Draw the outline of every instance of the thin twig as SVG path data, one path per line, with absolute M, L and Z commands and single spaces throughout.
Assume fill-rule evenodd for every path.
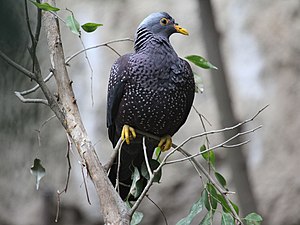
M 21 93 L 16 91 L 14 92 L 17 97 L 18 97 L 21 102 L 26 103 L 39 103 L 43 104 L 47 106 L 49 106 L 48 101 L 44 99 L 38 99 L 24 98 L 21 94 Z
M 90 70 L 90 87 L 92 106 L 94 106 L 93 88 L 93 78 L 94 72 L 90 61 L 87 54 L 87 51 L 84 51 L 84 54 Z M 83 47 L 83 49 L 86 49 L 85 45 L 81 38 L 81 36 L 79 36 L 80 41 Z
M 156 136 L 146 132 L 141 131 L 136 129 L 135 131 L 139 134 L 150 138 L 155 140 L 160 141 L 160 137 Z M 201 179 L 201 174 L 199 170 L 194 165 L 193 159 L 190 160 L 190 161 L 192 165 L 192 167 L 193 165 L 198 174 Z M 172 147 L 175 148 L 176 146 L 177 145 L 173 145 L 172 143 Z
M 33 80 L 36 80 L 35 75 L 35 74 L 31 72 L 19 64 L 14 61 L 10 58 L 4 53 L 0 50 L 0 56 L 3 60 L 16 69 L 21 72 L 28 77 Z
M 24 0 L 25 14 L 27 26 L 30 37 L 33 42 L 34 38 L 31 28 L 29 18 L 28 8 L 27 1 L 28 0 Z
M 36 91 L 40 86 L 38 83 L 37 85 L 32 88 L 21 92 L 15 91 L 15 93 L 18 93 L 23 96 L 27 95 Z M 44 80 L 45 83 L 49 81 L 51 77 L 52 78 L 53 77 L 53 73 L 51 71 L 46 78 Z
M 147 199 L 155 205 L 160 212 L 164 219 L 166 225 L 168 225 L 168 222 L 166 217 L 163 211 L 148 195 L 146 195 Z
M 194 105 L 192 105 L 193 108 L 200 118 L 200 119 L 203 123 L 202 118 L 211 126 L 213 125 L 209 122 L 209 121 L 204 115 L 200 113 Z
M 166 162 L 165 164 L 171 164 L 185 161 L 203 154 L 204 153 L 209 152 L 213 150 L 215 150 L 222 147 L 226 146 L 226 144 L 240 136 L 246 135 L 246 134 L 254 132 L 262 127 L 261 125 L 253 129 L 243 132 L 238 133 L 225 141 L 219 144 L 209 148 L 201 152 L 199 152 L 188 157 L 183 158 Z M 237 144 L 238 146 L 243 145 L 249 142 L 246 142 L 248 141 Z M 182 147 L 182 145 L 180 145 L 173 149 L 175 149 L 175 151 L 180 147 Z M 170 155 L 165 156 L 168 158 L 169 156 Z M 233 144 L 232 146 L 234 146 Z
M 236 144 L 228 145 L 224 145 L 221 147 L 226 148 L 234 148 L 244 145 L 248 144 L 250 141 L 251 140 L 246 140 L 246 141 Z
M 88 191 L 86 180 L 84 174 L 84 169 L 82 168 L 86 167 L 84 163 L 80 162 L 82 175 L 85 189 L 87 200 L 90 205 L 91 205 L 91 204 Z
M 111 49 L 113 51 L 119 56 L 121 56 L 115 49 L 110 46 L 110 44 L 119 42 L 132 41 L 133 41 L 132 39 L 128 38 L 122 38 L 124 39 L 119 39 L 110 41 L 97 45 L 81 50 L 75 53 L 66 59 L 65 62 L 67 64 L 74 58 L 80 54 L 84 52 L 86 52 L 92 49 L 98 48 L 101 47 L 107 47 Z M 40 86 L 38 83 L 36 86 L 28 90 L 27 90 L 20 92 L 16 92 L 23 96 L 27 95 L 36 91 Z M 50 72 L 44 80 L 45 83 L 50 80 L 53 76 L 53 72 Z M 33 72 L 31 75 L 34 76 Z M 0 52 L 1 54 L 1 50 Z
M 75 57 L 80 54 L 86 51 L 88 51 L 92 49 L 94 49 L 105 46 L 108 47 L 106 46 L 113 43 L 122 42 L 129 41 L 133 41 L 132 39 L 128 38 L 124 38 L 122 39 L 118 39 L 106 42 L 104 42 L 104 43 L 89 47 L 85 49 L 83 49 L 75 53 L 69 57 L 67 58 L 66 63 L 67 63 Z M 112 48 L 110 47 L 109 47 L 110 49 Z M 118 53 L 117 53 L 118 55 L 120 54 Z
M 66 151 L 66 156 L 68 164 L 68 170 L 66 182 L 65 188 L 65 192 L 67 192 L 69 182 L 71 169 L 70 155 L 70 151 L 72 148 L 72 142 L 70 137 L 68 133 L 67 135 L 68 143 L 67 153 Z
M 233 193 L 226 190 L 222 190 L 224 189 L 218 185 L 215 181 L 205 169 L 198 161 L 195 161 L 196 166 L 197 166 L 209 181 L 219 192 L 224 198 L 227 204 L 229 205 L 230 209 L 235 217 L 238 221 L 242 222 L 241 218 L 238 216 L 230 201 L 228 199 L 227 194 L 231 193 Z M 184 150 L 180 147 L 177 146 L 177 147 L 180 152 L 186 156 L 191 156 L 191 154 Z
M 118 160 L 117 167 L 116 182 L 115 189 L 116 189 L 118 193 L 120 193 L 119 184 L 120 184 L 119 177 L 120 172 L 121 160 L 121 156 L 122 144 L 121 144 L 119 149 L 118 152 Z M 122 143 L 124 143 L 123 141 Z
M 56 117 L 57 116 L 53 115 L 47 119 L 43 122 L 39 128 L 39 129 L 34 130 L 38 133 L 37 135 L 39 146 L 40 148 L 41 144 L 41 140 L 40 136 L 41 130 L 49 121 Z
M 107 172 L 110 169 L 114 162 L 117 155 L 123 144 L 125 140 L 126 139 L 122 140 L 120 137 L 115 147 L 114 148 L 109 160 L 104 166 L 104 168 Z
M 71 169 L 70 154 L 69 156 L 70 151 L 72 148 L 72 143 L 68 134 L 67 133 L 67 138 L 68 142 L 67 145 L 67 149 L 66 156 L 68 164 L 68 170 L 67 174 L 66 183 L 64 189 L 61 191 L 57 190 L 57 208 L 56 213 L 55 222 L 58 222 L 58 220 L 60 209 L 60 195 L 67 192 L 68 187 L 69 183 Z
M 36 43 L 38 43 L 41 29 L 41 24 L 42 18 L 41 20 L 42 14 L 42 10 L 38 9 L 37 14 L 37 21 L 35 33 L 34 40 L 35 38 Z M 35 0 L 39 3 L 40 3 L 40 0 Z
M 108 44 L 105 44 L 107 45 L 103 45 L 109 48 L 110 49 L 120 57 L 121 55 L 121 54 Z
M 140 204 L 141 202 L 148 192 L 153 182 L 155 176 L 162 168 L 162 167 L 168 163 L 167 160 L 174 152 L 182 150 L 182 146 L 186 143 L 192 139 L 206 135 L 208 135 L 223 132 L 234 129 L 244 124 L 254 120 L 267 106 L 265 106 L 260 110 L 252 117 L 238 124 L 228 128 L 206 132 L 196 135 L 190 137 L 183 142 L 179 145 L 174 148 L 171 152 L 166 155 L 158 167 L 154 170 L 141 194 L 135 203 L 132 207 L 130 211 L 130 215 L 134 215 L 133 214 Z M 212 178 L 202 165 L 196 161 L 194 162 L 197 166 L 216 188 L 224 197 L 232 212 L 235 218 L 242 224 L 242 221 L 235 211 L 229 200 L 228 200 L 226 195 L 228 191 L 224 191 Z M 244 135 L 248 133 L 253 132 L 261 127 L 261 125 L 251 130 L 240 133 L 235 135 L 226 141 L 220 144 L 210 148 L 206 150 L 206 152 L 214 149 L 218 146 L 226 145 L 229 142 L 241 135 Z M 135 131 L 138 133 L 142 133 L 150 138 L 154 137 L 155 141 L 160 138 L 150 134 L 149 137 L 146 132 Z M 185 152 L 186 155 L 189 155 L 183 159 L 183 161 L 186 160 L 194 159 L 195 155 L 191 155 L 189 153 Z M 181 160 L 180 158 L 178 162 Z
M 266 109 L 269 105 L 266 105 L 255 114 L 255 115 L 248 119 L 233 126 L 217 130 L 214 130 L 200 133 L 189 137 L 178 146 L 179 147 L 181 147 L 191 140 L 197 138 L 207 135 L 210 135 L 218 133 L 227 132 L 227 131 L 236 129 L 236 128 L 248 123 L 254 120 L 262 111 Z M 166 157 L 168 158 L 173 154 L 174 154 L 177 149 L 175 148 L 169 152 Z M 207 152 L 206 150 L 205 152 Z
M 143 145 L 144 157 L 147 168 L 149 175 L 150 176 L 152 176 L 152 172 L 150 167 L 148 158 L 147 153 L 146 145 L 145 140 L 145 136 L 143 136 Z

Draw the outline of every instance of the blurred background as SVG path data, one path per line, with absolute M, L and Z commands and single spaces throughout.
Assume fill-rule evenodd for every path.
M 210 122 L 212 126 L 206 125 L 209 130 L 222 128 L 250 118 L 267 104 L 271 105 L 253 121 L 241 129 L 246 130 L 262 124 L 263 128 L 244 138 L 252 141 L 241 149 L 220 149 L 216 151 L 217 158 L 216 167 L 226 177 L 232 191 L 238 192 L 232 197 L 242 209 L 242 216 L 254 211 L 262 215 L 266 225 L 300 225 L 300 163 L 299 139 L 300 129 L 300 0 L 211 0 L 212 14 L 207 0 L 163 1 L 106 0 L 96 1 L 65 0 L 57 2 L 57 6 L 62 9 L 67 8 L 73 11 L 80 24 L 91 22 L 104 23 L 103 27 L 91 34 L 81 33 L 86 47 L 121 38 L 134 38 L 135 29 L 142 20 L 152 12 L 165 11 L 174 17 L 178 23 L 190 32 L 190 36 L 172 35 L 171 42 L 180 57 L 195 54 L 202 55 L 220 69 L 212 73 L 193 67 L 196 72 L 202 74 L 204 89 L 204 93 L 197 93 L 194 105 Z M 9 66 L 1 58 L 0 63 L 0 141 L 1 145 L 0 170 L 0 225 L 27 225 L 54 224 L 56 209 L 56 191 L 64 188 L 68 167 L 65 155 L 67 150 L 67 138 L 59 122 L 54 118 L 43 126 L 44 121 L 52 116 L 51 111 L 43 105 L 23 104 L 14 96 L 14 91 L 23 91 L 36 85 L 24 76 Z M 93 71 L 93 88 L 94 106 L 91 99 L 91 71 L 83 53 L 71 61 L 69 69 L 79 107 L 88 132 L 102 163 L 107 161 L 112 150 L 106 131 L 106 98 L 107 84 L 110 68 L 118 56 L 108 48 L 102 47 L 87 52 Z M 174 224 L 188 214 L 189 208 L 201 196 L 202 183 L 189 162 L 164 167 L 162 182 L 152 187 L 150 197 L 164 212 L 170 224 Z M 98 201 L 91 181 L 87 178 L 91 205 L 87 203 L 78 155 L 75 149 L 70 154 L 72 168 L 68 192 L 62 195 L 60 217 L 58 224 L 103 224 L 99 214 Z M 30 68 L 31 63 L 27 49 L 29 41 L 24 12 L 24 0 L 0 0 L 0 49 L 21 65 Z M 187 122 L 172 140 L 178 144 L 190 136 L 203 131 L 198 115 L 193 109 Z M 145 214 L 141 224 L 164 224 L 163 218 L 159 210 L 146 198 L 139 209 Z M 66 58 L 82 48 L 79 39 L 61 23 L 64 50 Z M 36 192 L 34 177 L 29 173 L 35 157 L 40 158 L 46 170 L 46 176 L 41 180 L 40 189 Z M 38 49 L 38 53 L 45 77 L 49 72 L 49 59 L 44 33 L 42 33 Z M 133 42 L 124 42 L 111 45 L 121 54 L 133 51 Z M 198 139 L 187 144 L 184 148 L 193 154 L 206 140 Z M 36 10 L 29 1 L 30 21 L 34 28 Z M 212 146 L 225 139 L 221 134 L 209 137 Z M 55 81 L 50 81 L 49 85 L 55 93 Z M 58 12 L 63 17 L 67 17 L 68 11 Z M 200 214 L 193 224 L 198 224 L 201 219 Z M 39 91 L 30 97 L 41 96 Z M 214 18 L 216 33 L 212 21 L 210 16 Z

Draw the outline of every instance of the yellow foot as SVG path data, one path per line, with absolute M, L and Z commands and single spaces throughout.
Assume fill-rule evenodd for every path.
M 170 135 L 167 135 L 163 136 L 160 140 L 159 145 L 158 143 L 158 147 L 160 147 L 163 152 L 169 150 L 172 146 L 172 139 Z
M 130 140 L 134 139 L 135 137 L 136 139 L 136 133 L 134 129 L 135 128 L 133 128 L 128 125 L 124 125 L 122 129 L 121 138 L 122 140 L 126 140 L 126 143 L 129 144 L 130 144 Z

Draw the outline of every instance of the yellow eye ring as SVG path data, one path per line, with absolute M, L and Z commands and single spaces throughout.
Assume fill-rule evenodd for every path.
M 160 20 L 160 24 L 164 26 L 168 24 L 169 22 L 169 20 L 165 18 L 163 18 Z

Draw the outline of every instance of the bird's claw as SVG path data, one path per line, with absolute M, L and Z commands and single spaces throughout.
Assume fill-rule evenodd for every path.
M 163 136 L 160 140 L 159 145 L 158 143 L 158 147 L 160 147 L 163 152 L 169 150 L 172 146 L 172 139 L 170 135 L 167 135 Z
M 121 138 L 123 140 L 125 140 L 127 144 L 130 144 L 130 140 L 132 140 L 132 139 L 136 138 L 136 133 L 134 129 L 135 128 L 133 128 L 128 125 L 124 125 L 122 129 Z

